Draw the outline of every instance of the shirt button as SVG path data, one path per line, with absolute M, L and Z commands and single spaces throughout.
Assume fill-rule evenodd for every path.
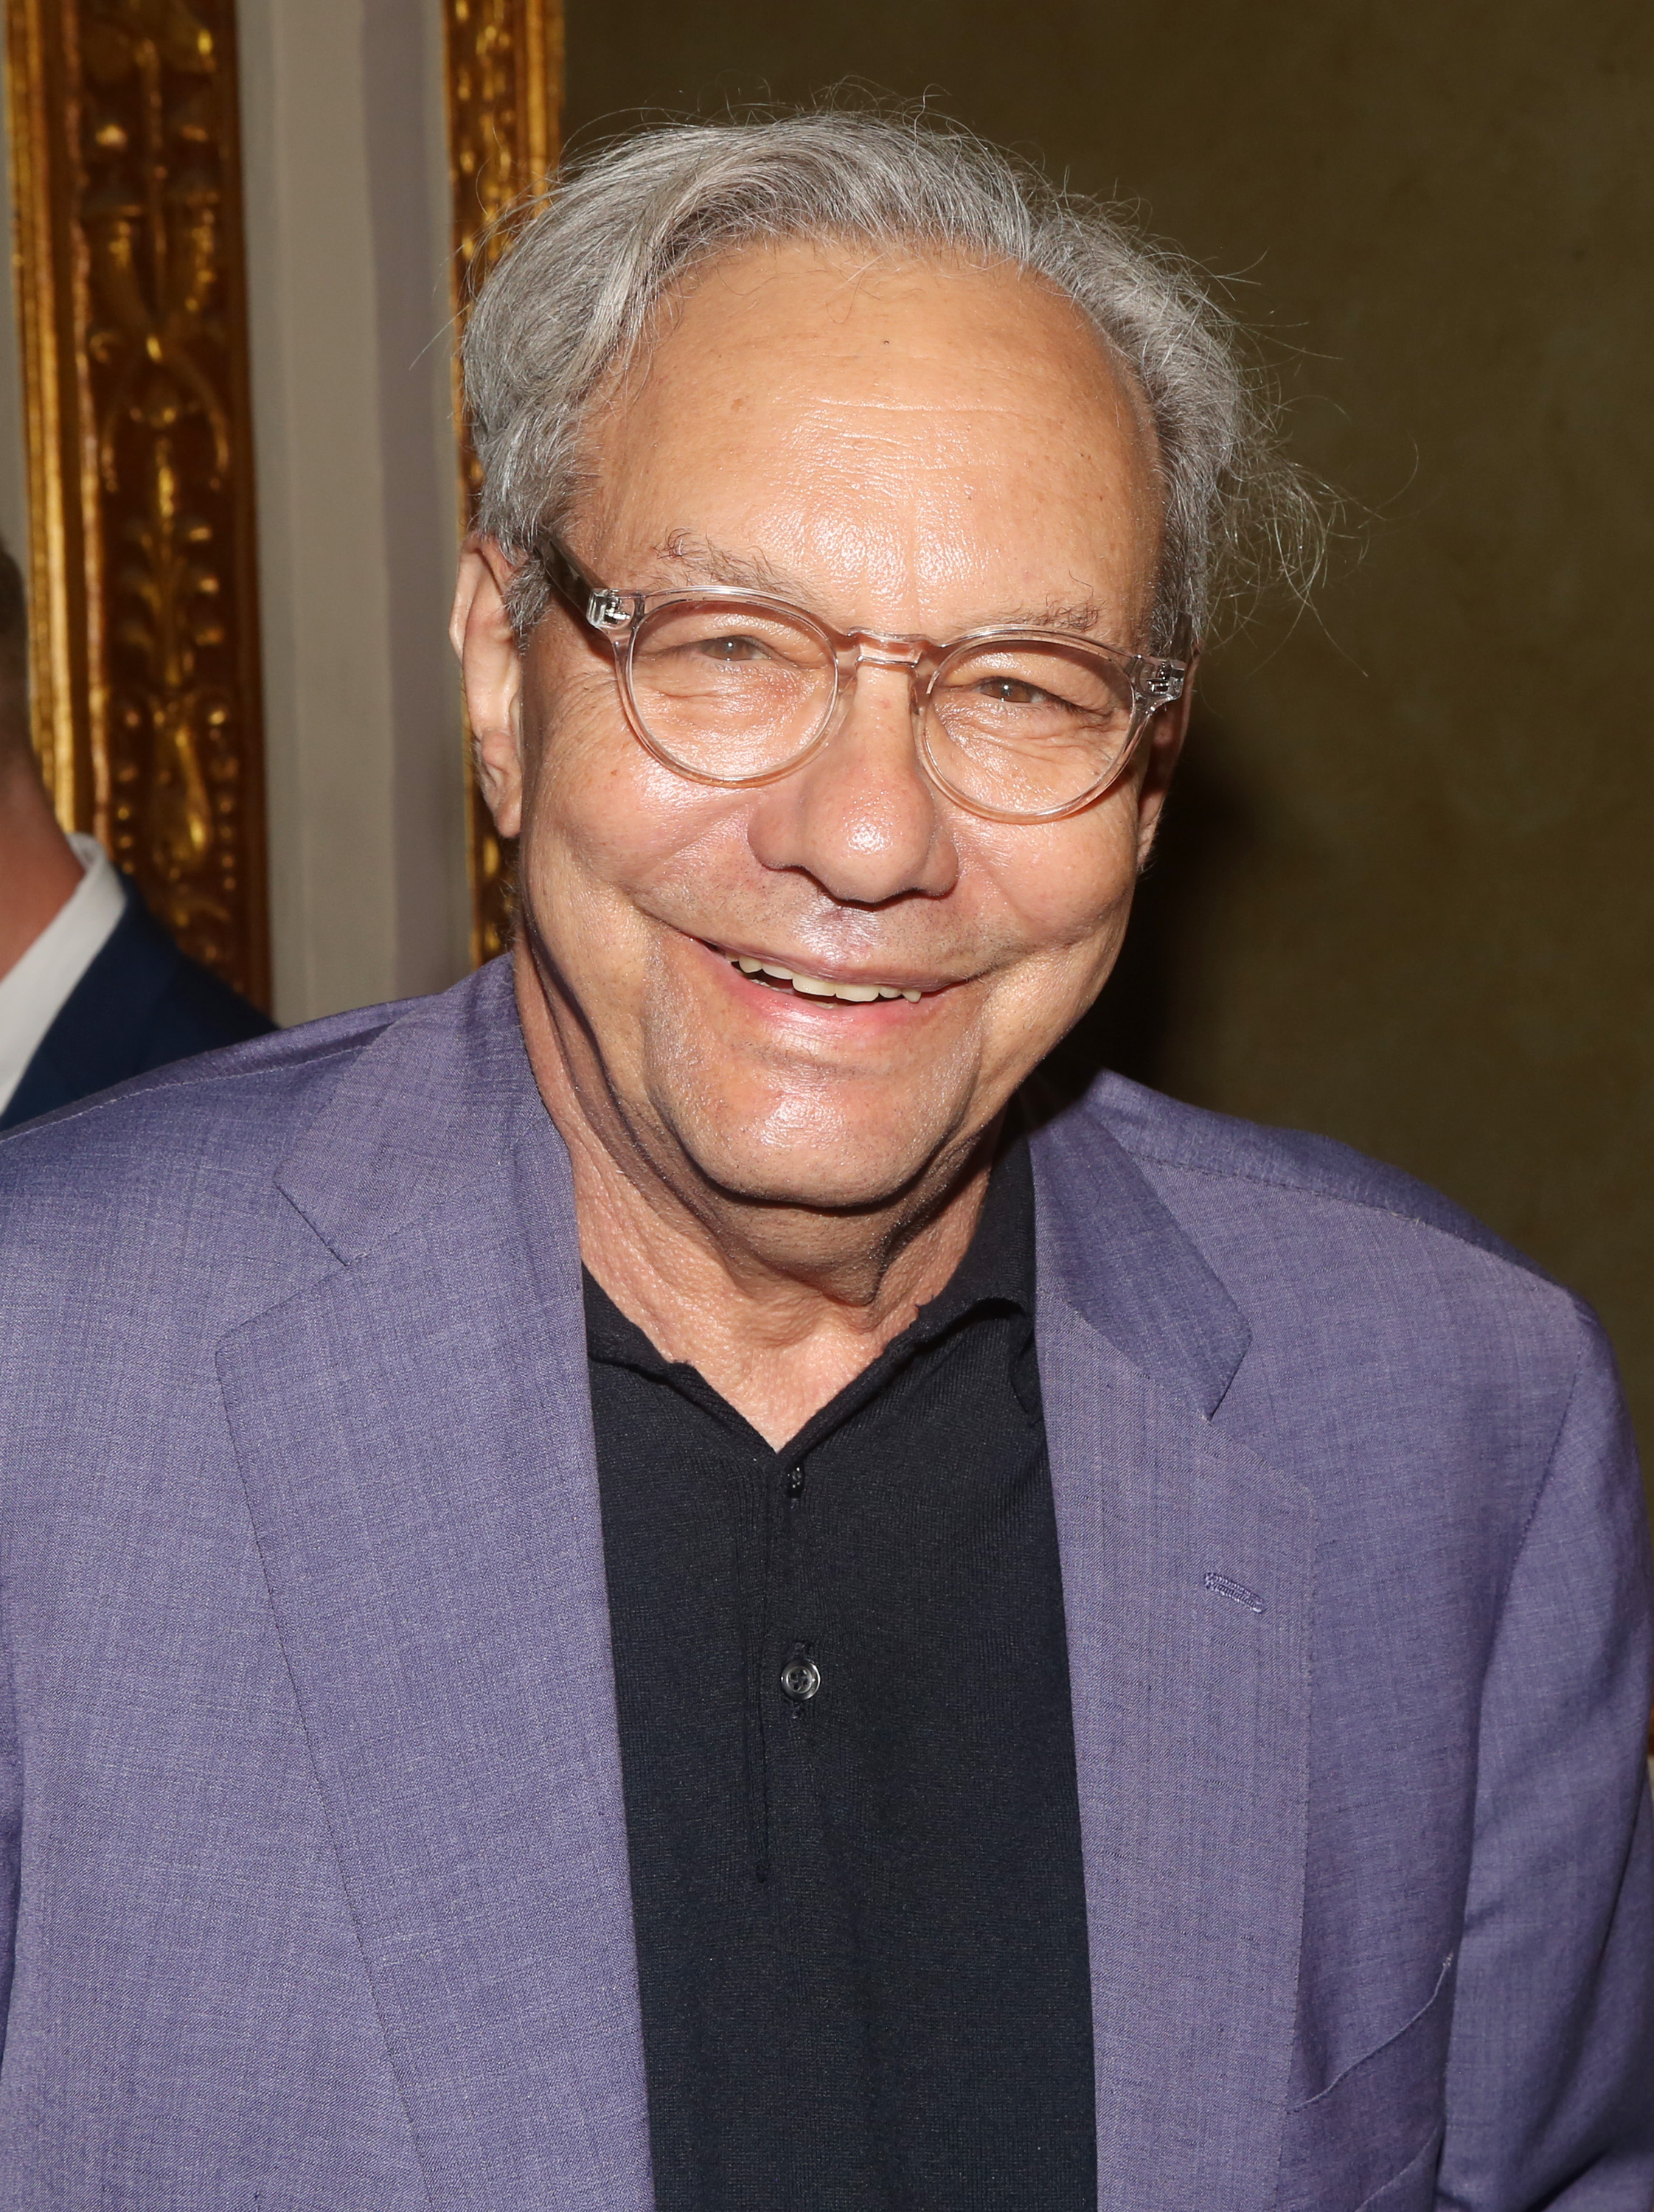
M 801 1704 L 813 1698 L 821 1686 L 822 1677 L 818 1668 L 808 1659 L 795 1656 L 788 1661 L 781 1670 L 780 1682 L 784 1694 L 790 1701 Z

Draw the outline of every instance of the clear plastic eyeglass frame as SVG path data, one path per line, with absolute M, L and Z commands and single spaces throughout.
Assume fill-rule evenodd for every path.
M 728 789 L 767 786 L 793 773 L 821 750 L 846 713 L 861 664 L 909 671 L 916 749 L 927 775 L 948 799 L 977 817 L 1013 824 L 1061 820 L 1090 806 L 1116 785 L 1128 770 L 1154 716 L 1183 697 L 1189 662 L 1140 654 L 1065 632 L 982 629 L 943 643 L 921 638 L 839 631 L 806 608 L 739 586 L 704 586 L 654 592 L 627 592 L 603 585 L 554 534 L 546 533 L 535 543 L 534 556 L 547 580 L 575 616 L 609 645 L 613 657 L 617 690 L 629 726 L 639 744 L 666 769 L 693 781 Z M 824 646 L 834 669 L 834 688 L 813 734 L 785 761 L 750 776 L 716 775 L 673 757 L 652 732 L 637 703 L 633 678 L 635 642 L 646 620 L 663 607 L 724 602 L 751 606 L 797 623 Z M 1076 657 L 1092 656 L 1124 678 L 1133 698 L 1132 714 L 1117 753 L 1088 788 L 1054 807 L 1033 811 L 998 807 L 960 788 L 937 761 L 930 738 L 933 696 L 952 661 L 984 647 L 1019 646 L 1055 646 Z

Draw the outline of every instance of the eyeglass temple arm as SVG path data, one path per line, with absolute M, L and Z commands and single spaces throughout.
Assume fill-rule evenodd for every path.
M 1167 655 L 1142 657 L 1138 665 L 1152 672 L 1146 683 L 1134 678 L 1134 688 L 1143 708 L 1152 715 L 1183 697 L 1196 649 L 1192 620 L 1186 612 L 1178 617 Z
M 1198 648 L 1193 617 L 1186 611 L 1177 617 L 1164 659 L 1177 668 L 1180 679 L 1177 696 L 1180 696 Z
M 577 615 L 605 635 L 624 630 L 642 613 L 641 599 L 635 600 L 601 584 L 556 535 L 548 532 L 538 536 L 532 550 L 549 581 Z

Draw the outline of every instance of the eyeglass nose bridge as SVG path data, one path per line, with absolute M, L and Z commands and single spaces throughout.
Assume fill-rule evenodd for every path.
M 933 709 L 932 695 L 937 672 L 951 653 L 925 637 L 858 631 L 842 634 L 834 641 L 836 668 L 835 696 L 828 713 L 811 744 L 791 766 L 795 769 L 818 754 L 842 729 L 852 712 L 859 672 L 865 666 L 907 674 L 908 698 L 914 761 L 923 779 L 948 798 L 957 797 L 934 757 L 928 724 Z
M 925 719 L 930 684 L 941 656 L 933 642 L 921 637 L 856 631 L 846 635 L 837 653 L 837 697 L 831 721 L 836 726 L 849 709 L 860 671 L 864 667 L 905 672 L 909 678 L 910 709 L 916 730 Z
M 855 672 L 863 665 L 880 668 L 903 669 L 916 676 L 927 660 L 934 658 L 935 647 L 924 639 L 861 631 L 848 632 L 841 659 L 845 665 L 843 672 L 853 679 Z

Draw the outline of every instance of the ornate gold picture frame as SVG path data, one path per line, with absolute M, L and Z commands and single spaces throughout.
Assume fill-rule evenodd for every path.
M 185 950 L 260 1003 L 269 994 L 260 682 L 234 0 L 6 0 L 16 286 L 21 343 L 30 517 L 31 678 L 34 738 L 60 820 L 97 836 Z
M 443 0 L 453 238 L 452 295 L 457 329 L 463 327 L 471 279 L 480 254 L 486 264 L 502 247 L 491 227 L 501 212 L 549 179 L 558 156 L 563 68 L 563 20 L 561 0 Z M 472 956 L 478 963 L 502 950 L 510 932 L 510 866 L 471 774 L 467 735 L 465 772 L 468 861 L 472 906 Z M 466 434 L 457 354 L 453 381 L 461 534 L 470 527 L 477 488 L 476 464 Z

